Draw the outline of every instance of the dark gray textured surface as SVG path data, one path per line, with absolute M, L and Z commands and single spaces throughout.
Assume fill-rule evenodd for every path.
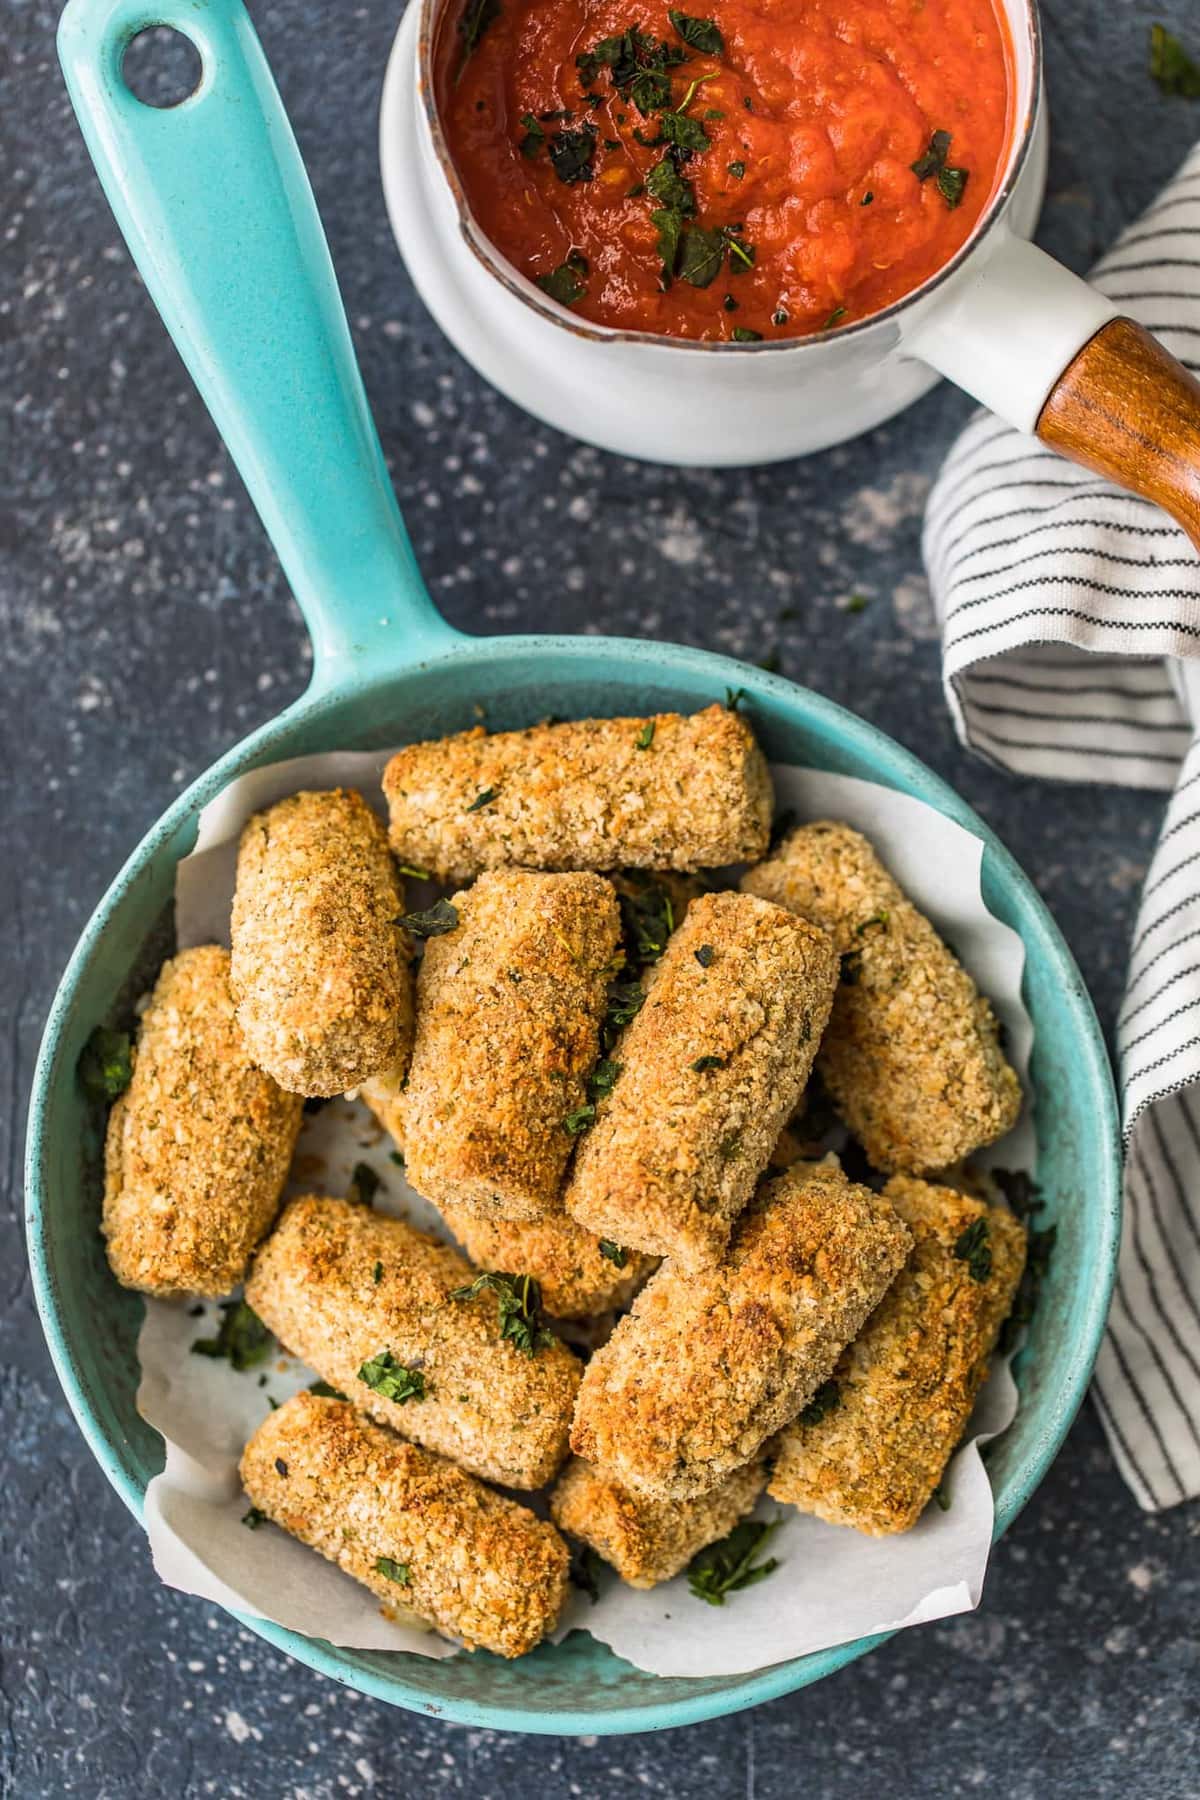
M 19 1139 L 36 1042 L 54 984 L 92 905 L 130 847 L 183 783 L 304 685 L 308 649 L 267 544 L 117 240 L 62 94 L 51 47 L 55 14 L 38 0 L 2 0 L 0 26 L 11 73 L 3 112 L 5 283 L 0 325 L 10 492 L 0 525 L 4 676 L 3 995 L 0 1254 L 0 1795 L 322 1800 L 344 1794 L 767 1796 L 960 1795 L 1186 1798 L 1197 1794 L 1197 1511 L 1147 1518 L 1134 1508 L 1087 1411 L 1040 1493 L 997 1551 L 980 1614 L 908 1634 L 814 1690 L 684 1733 L 622 1740 L 527 1740 L 451 1729 L 382 1708 L 283 1661 L 218 1613 L 157 1586 L 140 1533 L 91 1462 L 61 1399 L 33 1316 L 19 1238 Z M 393 12 L 296 0 L 254 10 L 313 174 L 382 434 L 417 550 L 439 603 L 460 626 L 496 631 L 551 625 L 682 639 L 757 658 L 776 645 L 785 671 L 873 718 L 948 776 L 994 825 L 1039 883 L 1076 951 L 1106 1024 L 1112 1019 L 1133 907 L 1161 807 L 1154 797 L 1036 785 L 996 774 L 956 749 L 940 697 L 936 640 L 917 547 L 922 496 L 966 403 L 947 389 L 859 444 L 806 464 L 712 475 L 647 469 L 583 449 L 533 424 L 485 389 L 441 340 L 413 296 L 390 240 L 376 177 L 374 113 Z M 1046 22 L 1054 146 L 1042 241 L 1081 267 L 1150 197 L 1200 130 L 1200 107 L 1161 99 L 1144 75 L 1148 20 L 1194 18 L 1193 0 L 1049 0 Z M 861 615 L 842 610 L 852 591 L 872 598 Z

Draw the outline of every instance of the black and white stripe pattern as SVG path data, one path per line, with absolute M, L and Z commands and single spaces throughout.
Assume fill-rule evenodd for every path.
M 1156 1510 L 1200 1493 L 1200 683 L 1200 563 L 1182 531 L 1150 504 L 1112 488 L 984 413 L 963 431 L 929 499 L 923 547 L 943 633 L 945 690 L 961 740 L 992 761 L 1021 775 L 1174 790 L 1141 899 L 1118 1033 L 1126 1142 L 1126 1212 L 1117 1289 L 1093 1389 L 1114 1454 L 1141 1505 Z M 1092 279 L 1195 372 L 1200 372 L 1200 145 L 1165 192 L 1098 265 Z

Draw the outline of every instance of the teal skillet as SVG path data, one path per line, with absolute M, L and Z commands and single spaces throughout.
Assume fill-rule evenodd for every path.
M 274 760 L 338 748 L 371 749 L 466 728 L 481 704 L 493 728 L 520 726 L 552 713 L 566 717 L 697 709 L 737 687 L 770 758 L 869 779 L 923 799 L 985 840 L 984 898 L 1026 946 L 1025 998 L 1037 1031 L 1032 1072 L 1044 1187 L 1059 1243 L 1020 1369 L 1021 1411 L 989 1458 L 1000 1534 L 1030 1498 L 1059 1447 L 1084 1393 L 1107 1311 L 1119 1231 L 1119 1155 L 1111 1069 L 1074 961 L 1031 884 L 981 820 L 925 766 L 870 725 L 814 694 L 751 666 L 686 647 L 616 639 L 543 636 L 469 639 L 438 617 L 419 574 L 385 470 L 310 186 L 263 53 L 240 0 L 70 0 L 60 26 L 60 54 L 74 106 L 106 192 L 138 267 L 240 470 L 303 611 L 315 652 L 312 682 L 301 700 L 224 756 L 169 808 L 135 851 L 90 919 L 55 997 L 36 1071 L 27 1148 L 28 1241 L 38 1306 L 61 1382 L 91 1450 L 126 1503 L 140 1515 L 146 1485 L 162 1464 L 162 1442 L 136 1413 L 138 1300 L 110 1279 L 97 1229 L 99 1125 L 76 1081 L 76 1060 L 93 1025 L 121 1017 L 169 945 L 174 866 L 194 843 L 198 811 L 237 774 Z M 581 1632 L 510 1665 L 483 1653 L 441 1661 L 347 1650 L 248 1618 L 243 1623 L 311 1667 L 380 1699 L 470 1725 L 549 1733 L 616 1733 L 676 1726 L 749 1707 L 822 1678 L 883 1640 L 870 1638 L 734 1678 L 662 1679 L 638 1672 Z M 199 49 L 204 73 L 193 95 L 169 111 L 141 105 L 122 81 L 123 53 L 135 34 L 156 23 L 181 29 Z

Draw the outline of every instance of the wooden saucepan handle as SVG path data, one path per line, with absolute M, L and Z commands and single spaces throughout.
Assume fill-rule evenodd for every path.
M 1200 384 L 1151 334 L 1131 319 L 1118 317 L 1099 330 L 1073 358 L 1049 393 L 1036 423 L 1038 437 L 1061 454 L 1159 505 L 1177 520 L 1200 550 Z

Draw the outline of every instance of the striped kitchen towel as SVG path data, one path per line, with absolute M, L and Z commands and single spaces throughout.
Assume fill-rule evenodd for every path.
M 945 689 L 959 735 L 966 744 L 1006 769 L 1026 775 L 1170 790 L 1172 795 L 1142 894 L 1117 1032 L 1126 1148 L 1126 1213 L 1116 1293 L 1095 1376 L 1094 1395 L 1117 1462 L 1142 1507 L 1158 1510 L 1200 1493 L 1200 563 L 1182 531 L 1151 504 L 1117 489 L 982 413 L 963 430 L 930 497 L 922 545 L 943 633 Z M 1192 372 L 1200 372 L 1200 149 L 1198 145 L 1170 185 L 1092 272 L 1096 285 L 1155 333 Z

